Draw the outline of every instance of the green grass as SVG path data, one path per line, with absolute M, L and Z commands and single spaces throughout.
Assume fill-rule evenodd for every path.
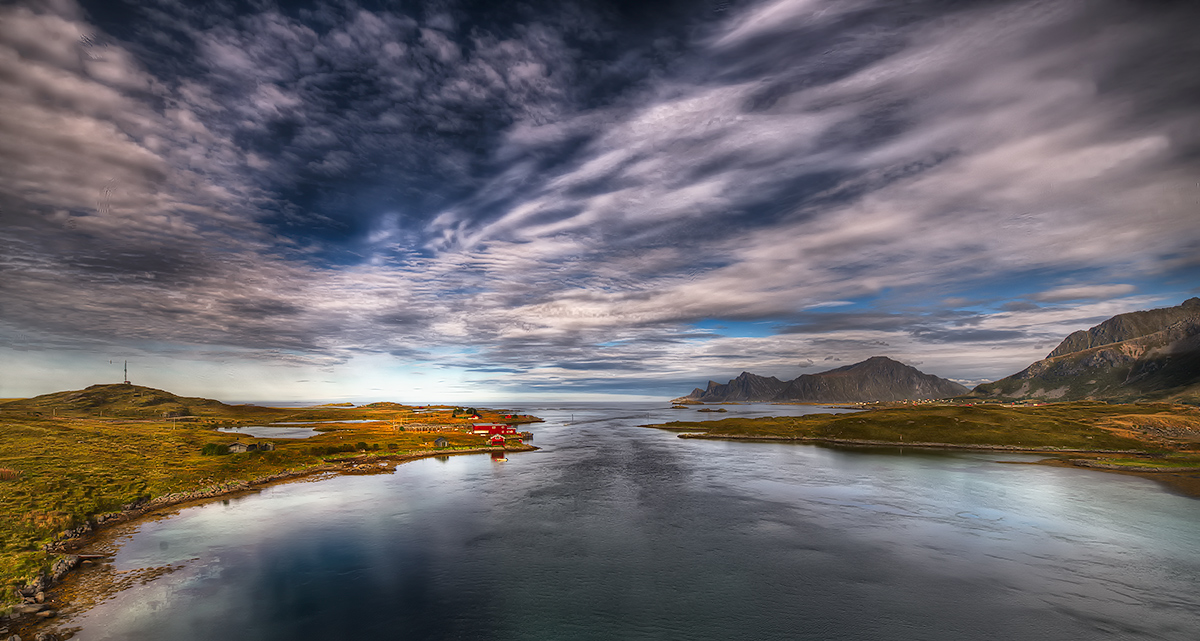
M 691 422 L 679 421 L 652 426 L 671 430 L 703 432 L 712 437 L 760 437 L 838 439 L 900 442 L 1103 450 L 1161 450 L 1162 446 L 1111 432 L 1102 427 L 1106 421 L 1143 414 L 1183 413 L 1191 416 L 1196 410 L 1165 404 L 1123 405 L 1077 402 L 1032 407 L 970 406 L 952 405 L 886 409 L 844 414 L 815 414 L 798 417 L 750 418 L 730 418 L 714 421 Z
M 13 599 L 11 586 L 23 584 L 48 568 L 55 558 L 41 548 L 59 533 L 82 524 L 92 516 L 120 510 L 122 505 L 175 493 L 183 493 L 282 472 L 323 465 L 325 461 L 358 456 L 392 456 L 433 452 L 432 440 L 444 435 L 451 450 L 487 446 L 485 438 L 458 431 L 429 432 L 401 431 L 397 427 L 417 422 L 465 427 L 472 421 L 451 418 L 451 410 L 415 415 L 410 407 L 390 404 L 367 408 L 262 408 L 224 405 L 204 399 L 185 399 L 156 390 L 134 386 L 102 386 L 98 393 L 65 392 L 0 405 L 0 605 Z M 215 431 L 217 426 L 260 424 L 275 421 L 359 420 L 380 418 L 388 423 L 346 423 L 327 425 L 337 429 L 305 439 L 274 439 L 276 451 L 220 455 L 203 455 L 204 446 L 259 439 Z M 361 442 L 372 450 L 327 455 L 313 450 Z M 164 407 L 169 411 L 186 408 L 191 413 L 174 421 L 160 417 Z M 485 411 L 481 421 L 499 421 L 500 413 Z

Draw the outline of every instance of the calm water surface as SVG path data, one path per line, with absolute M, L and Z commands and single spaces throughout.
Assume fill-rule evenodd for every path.
M 405 463 L 393 474 L 280 485 L 247 497 L 190 508 L 171 518 L 140 525 L 114 561 L 120 571 L 179 563 L 183 569 L 135 587 L 69 621 L 81 640 L 392 639 L 915 639 L 1180 639 L 1200 639 L 1200 501 L 1176 496 L 1143 479 L 1090 471 L 999 463 L 1035 459 L 1021 455 L 839 450 L 814 446 L 681 440 L 671 433 L 635 427 L 644 422 L 714 415 L 644 406 L 514 406 L 548 420 L 533 427 L 540 452 L 513 455 L 503 464 L 478 455 Z M 795 414 L 815 409 L 793 406 L 730 406 L 728 414 Z

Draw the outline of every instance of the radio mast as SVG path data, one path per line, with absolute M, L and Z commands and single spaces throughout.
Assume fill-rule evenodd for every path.
M 124 384 L 128 385 L 132 383 L 128 380 L 128 364 L 127 359 L 124 363 Z

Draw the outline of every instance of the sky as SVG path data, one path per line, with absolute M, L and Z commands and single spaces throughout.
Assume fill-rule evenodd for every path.
M 450 401 L 667 399 L 746 371 L 787 380 L 882 355 L 969 385 L 1005 377 L 1043 357 L 1067 335 L 1118 313 L 1176 305 L 1200 292 L 1200 8 L 1191 2 L 866 0 L 421 2 L 105 1 L 44 0 L 0 5 L 0 397 L 21 397 L 121 380 L 126 360 L 132 383 L 230 401 Z

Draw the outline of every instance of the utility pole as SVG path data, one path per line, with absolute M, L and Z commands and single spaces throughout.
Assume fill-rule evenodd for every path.
M 124 384 L 128 385 L 131 384 L 128 378 L 128 364 L 127 359 L 124 363 Z

